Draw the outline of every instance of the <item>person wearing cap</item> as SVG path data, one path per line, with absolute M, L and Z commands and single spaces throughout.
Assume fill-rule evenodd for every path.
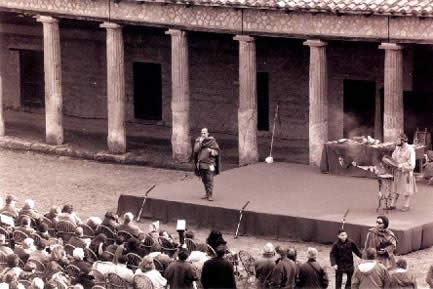
M 384 265 L 387 269 L 395 267 L 395 261 L 394 252 L 396 249 L 397 239 L 393 232 L 388 228 L 389 224 L 389 219 L 385 216 L 378 216 L 376 220 L 376 226 L 369 229 L 367 235 L 365 243 L 364 248 L 363 256 L 365 257 L 367 248 L 374 248 L 377 253 L 377 260 Z
M 16 246 L 14 252 L 24 263 L 27 262 L 28 259 L 30 255 L 31 254 L 35 251 L 37 251 L 37 250 L 34 244 L 34 240 L 31 238 L 27 238 L 23 240 L 22 245 L 23 246 Z
M 296 282 L 297 268 L 295 262 L 287 258 L 287 248 L 279 247 L 278 253 L 280 256 L 279 260 L 269 277 L 269 283 L 270 288 L 280 288 L 291 289 L 295 288 Z
M 399 197 L 401 194 L 404 198 L 404 204 L 401 210 L 404 211 L 408 211 L 410 208 L 410 200 L 412 196 L 417 190 L 416 181 L 413 173 L 416 163 L 416 156 L 414 148 L 408 144 L 408 137 L 404 134 L 400 134 L 397 140 L 396 147 L 392 154 L 392 159 L 398 164 L 398 168 L 394 170 L 394 178 L 393 187 L 394 197 L 391 203 L 390 209 L 396 209 L 396 204 Z
M 201 136 L 196 139 L 193 150 L 193 154 L 192 158 L 194 162 L 194 171 L 197 176 L 200 177 L 204 185 L 205 191 L 205 195 L 201 198 L 209 201 L 213 201 L 214 176 L 219 174 L 220 170 L 220 149 L 218 144 L 216 140 L 213 136 L 210 136 L 207 128 L 202 128 L 201 132 Z
M 297 285 L 298 288 L 314 289 L 327 288 L 329 283 L 329 280 L 326 272 L 318 262 L 317 259 L 318 253 L 318 249 L 309 247 L 307 250 L 307 255 L 308 259 L 305 263 L 300 266 L 299 273 L 299 279 Z
M 6 203 L 4 207 L 0 210 L 0 214 L 4 214 L 10 216 L 14 218 L 17 218 L 19 214 L 19 210 L 16 207 L 16 203 L 17 199 L 12 195 L 8 195 L 6 198 L 5 203 Z
M 263 289 L 268 287 L 267 284 L 270 281 L 269 278 L 272 272 L 275 267 L 276 256 L 275 249 L 272 243 L 268 243 L 264 245 L 262 256 L 256 260 L 255 265 L 256 283 L 257 289 Z
M 219 288 L 236 289 L 236 283 L 234 275 L 234 269 L 232 264 L 223 257 L 227 249 L 226 245 L 220 244 L 216 249 L 216 256 L 209 260 L 204 263 L 201 274 L 201 282 L 204 289 Z
M 352 240 L 348 238 L 347 232 L 343 229 L 339 229 L 337 236 L 339 238 L 333 244 L 330 253 L 330 261 L 331 265 L 336 271 L 336 275 L 335 279 L 336 283 L 336 289 L 340 289 L 342 285 L 343 274 L 346 274 L 346 280 L 345 289 L 351 289 L 351 280 L 354 270 L 353 252 L 360 258 L 362 258 L 362 254 L 357 246 Z

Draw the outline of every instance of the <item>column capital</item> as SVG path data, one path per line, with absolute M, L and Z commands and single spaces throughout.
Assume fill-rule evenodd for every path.
M 187 33 L 186 31 L 177 29 L 170 29 L 164 32 L 166 33 L 164 34 L 174 36 L 185 37 Z
M 319 40 L 315 39 L 317 40 L 307 40 L 303 42 L 303 45 L 311 47 L 323 47 L 327 46 L 327 42 L 321 41 L 323 40 Z
M 39 15 L 38 15 L 36 19 L 38 21 L 36 22 L 47 23 L 58 23 L 58 19 L 55 18 L 51 16 Z
M 122 26 L 116 23 L 112 22 L 104 22 L 98 27 L 108 29 L 121 29 L 122 27 Z
M 237 35 L 232 39 L 234 40 L 242 42 L 254 42 L 255 40 L 255 38 L 248 35 Z
M 381 43 L 381 46 L 380 44 L 379 49 L 390 50 L 402 50 L 403 48 L 404 47 L 396 43 Z

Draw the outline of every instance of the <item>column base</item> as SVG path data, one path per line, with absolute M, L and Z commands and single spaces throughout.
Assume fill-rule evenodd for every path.
M 58 132 L 60 133 L 46 133 L 46 142 L 47 144 L 56 145 L 61 145 L 64 143 L 64 139 L 63 132 Z
M 392 128 L 394 129 L 384 128 L 383 135 L 384 142 L 395 142 L 397 138 L 403 131 L 404 130 L 400 129 Z
M 4 121 L 2 120 L 0 120 L 0 136 L 4 136 L 5 134 L 5 128 Z
M 257 111 L 250 109 L 242 111 L 238 111 L 238 123 L 239 145 L 239 165 L 242 166 L 258 162 L 259 158 L 258 148 L 257 141 Z
M 325 122 L 320 124 L 310 125 L 309 132 L 309 161 L 310 165 L 315 166 L 320 166 L 323 148 L 324 144 L 327 142 L 328 130 L 328 124 L 329 123 Z
M 173 111 L 172 114 L 173 120 L 171 141 L 172 151 L 172 156 L 174 160 L 181 162 L 189 162 L 191 158 L 192 152 L 192 145 L 190 136 L 188 118 L 188 114 L 184 112 L 177 112 Z
M 126 153 L 126 137 L 122 137 L 119 135 L 115 137 L 111 136 L 110 135 L 107 139 L 107 144 L 109 152 L 115 154 L 121 154 Z

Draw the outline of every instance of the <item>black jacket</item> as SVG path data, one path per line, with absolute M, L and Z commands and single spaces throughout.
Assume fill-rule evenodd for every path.
M 327 274 L 320 265 L 319 263 L 314 260 L 309 259 L 308 261 L 300 266 L 299 277 L 298 283 L 296 284 L 298 289 L 299 288 L 314 289 L 327 288 L 329 280 Z
M 202 269 L 201 280 L 204 289 L 236 289 L 236 284 L 235 280 L 234 275 L 233 265 L 223 258 L 221 257 L 215 257 L 205 262 Z
M 336 265 L 338 266 L 337 271 L 353 271 L 354 269 L 352 252 L 356 254 L 357 256 L 361 258 L 361 253 L 356 244 L 350 239 L 348 239 L 344 242 L 338 239 L 332 246 L 330 253 L 330 261 L 332 266 Z

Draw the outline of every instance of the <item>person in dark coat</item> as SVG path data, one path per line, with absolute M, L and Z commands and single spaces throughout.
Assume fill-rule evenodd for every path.
M 216 248 L 216 252 L 217 256 L 211 259 L 206 261 L 203 266 L 201 276 L 201 282 L 204 289 L 236 289 L 236 282 L 234 276 L 234 272 L 233 265 L 229 262 L 223 258 L 225 253 L 227 249 L 225 245 L 221 244 Z
M 193 289 L 193 282 L 199 279 L 198 278 L 195 273 L 191 264 L 186 262 L 186 260 L 188 257 L 188 251 L 185 249 L 180 249 L 178 255 L 178 260 L 169 264 L 164 273 L 164 276 L 167 280 L 170 289 Z
M 307 254 L 308 258 L 307 262 L 301 265 L 299 273 L 299 280 L 297 286 L 298 288 L 315 289 L 323 288 L 327 288 L 329 282 L 328 277 L 326 272 L 320 265 L 316 260 L 318 253 L 317 249 L 313 248 L 307 248 Z
M 208 199 L 209 201 L 213 201 L 213 182 L 214 176 L 219 174 L 220 170 L 220 149 L 216 140 L 213 136 L 210 136 L 207 128 L 203 128 L 201 131 L 201 136 L 196 139 L 193 150 L 194 171 L 197 176 L 201 177 L 203 183 L 205 188 L 206 194 L 202 199 Z
M 345 289 L 351 289 L 351 281 L 354 270 L 353 253 L 362 259 L 362 255 L 356 244 L 350 239 L 348 237 L 347 233 L 343 230 L 338 230 L 338 239 L 332 246 L 330 253 L 330 259 L 331 265 L 336 271 L 336 289 L 340 289 L 342 285 L 343 274 L 347 275 Z
M 280 257 L 278 262 L 272 272 L 270 278 L 270 287 L 272 288 L 291 289 L 295 288 L 296 274 L 296 266 L 295 262 L 287 258 L 287 250 L 281 247 L 279 251 Z
M 258 259 L 255 263 L 256 283 L 257 289 L 262 289 L 267 288 L 270 277 L 276 265 L 275 251 L 274 247 L 271 243 L 267 243 L 264 247 L 262 257 Z
M 404 259 L 399 259 L 396 263 L 397 268 L 389 272 L 390 276 L 390 279 L 388 288 L 391 289 L 417 289 L 417 284 L 416 279 L 413 275 L 408 272 L 407 267 L 407 261 Z

